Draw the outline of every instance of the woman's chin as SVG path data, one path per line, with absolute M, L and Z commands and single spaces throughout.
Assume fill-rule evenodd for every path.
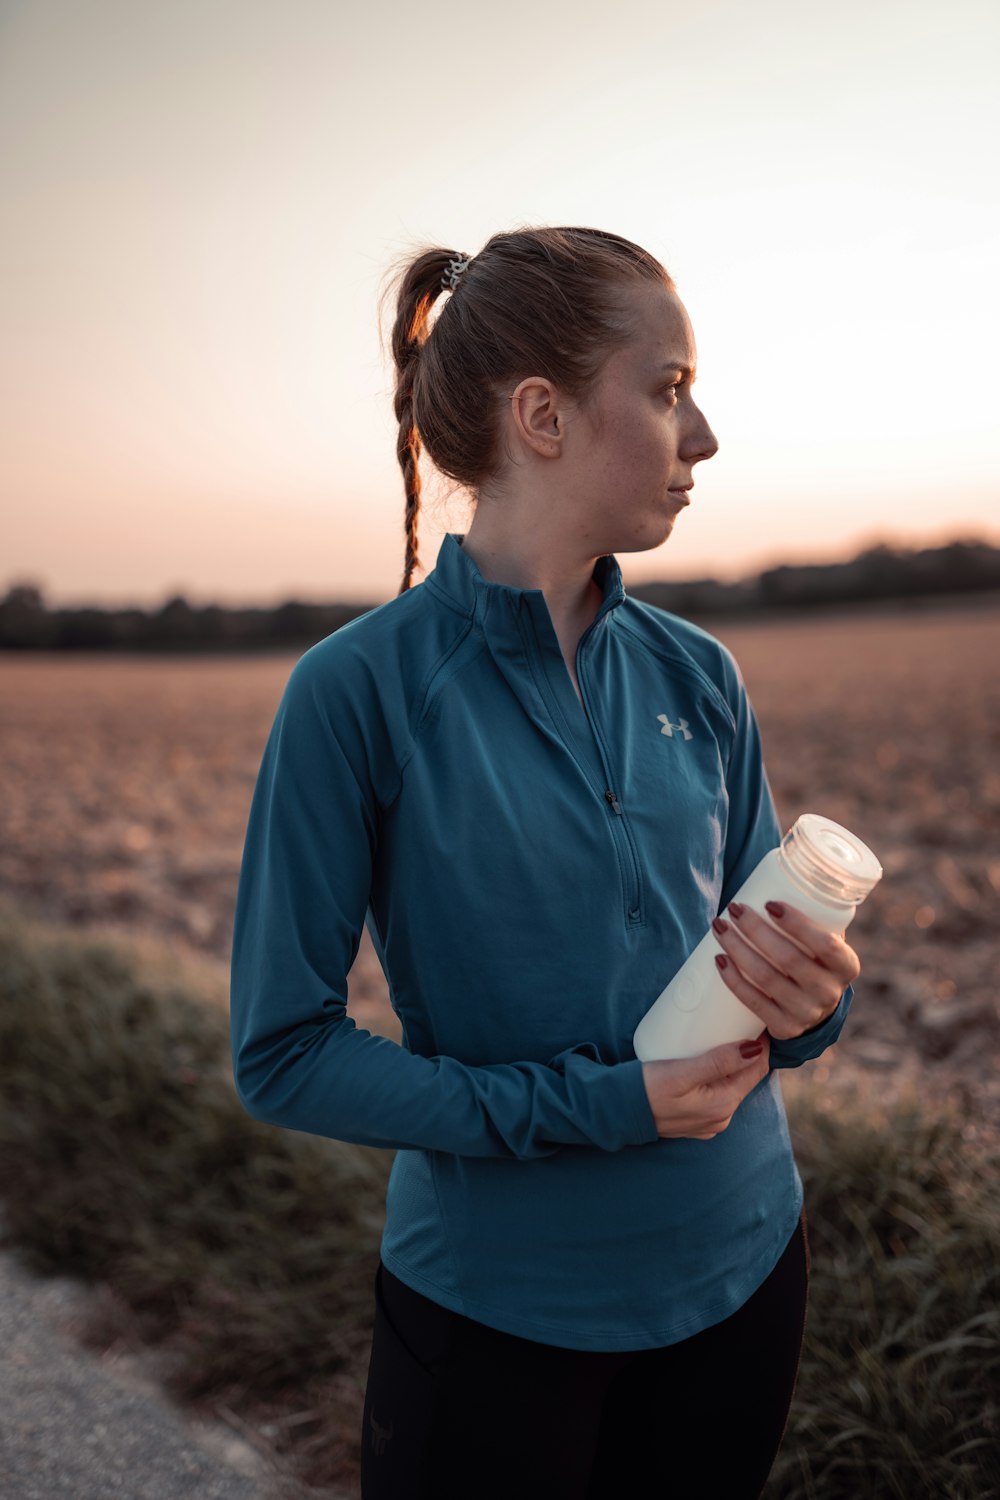
M 651 524 L 637 532 L 631 539 L 622 541 L 620 545 L 613 550 L 617 552 L 642 552 L 654 550 L 665 543 L 670 537 L 673 531 L 674 517 L 665 519 L 659 518 L 655 526 Z

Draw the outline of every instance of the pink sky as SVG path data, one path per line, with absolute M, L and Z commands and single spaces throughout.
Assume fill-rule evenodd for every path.
M 402 486 L 395 460 L 390 371 L 379 349 L 375 307 L 383 273 L 398 253 L 432 243 L 475 252 L 494 231 L 522 222 L 579 223 L 614 229 L 644 244 L 671 268 L 699 342 L 699 398 L 722 444 L 667 545 L 622 561 L 627 578 L 743 575 L 769 561 L 844 556 L 876 540 L 923 546 L 958 533 L 1000 541 L 994 352 L 1000 312 L 1000 212 L 993 155 L 1000 124 L 996 79 L 1000 10 L 993 3 L 901 0 L 807 8 L 785 0 L 678 7 L 624 0 L 611 28 L 569 0 L 538 9 L 518 0 L 499 14 L 434 2 L 422 7 L 420 58 L 388 44 L 410 12 L 391 3 L 349 13 L 308 0 L 185 0 L 166 6 L 54 0 L 7 6 L 0 15 L 0 193 L 8 211 L 0 249 L 0 585 L 31 577 L 55 600 L 153 601 L 180 589 L 196 599 L 389 598 L 402 563 Z M 456 504 L 425 522 L 423 556 L 431 564 L 443 529 L 463 529 Z

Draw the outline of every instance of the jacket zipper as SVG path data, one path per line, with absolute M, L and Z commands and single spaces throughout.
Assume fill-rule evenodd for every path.
M 624 811 L 614 790 L 608 788 L 602 793 L 611 817 L 611 831 L 615 844 L 623 883 L 624 901 L 624 918 L 626 927 L 639 926 L 643 919 L 637 853 Z M 592 712 L 581 666 L 581 649 L 593 625 L 584 634 L 578 645 L 576 659 L 577 677 L 584 700 L 584 704 L 606 776 L 610 779 L 607 754 L 599 733 L 596 720 Z
M 638 857 L 633 837 L 624 811 L 615 792 L 609 788 L 598 794 L 608 807 L 611 834 L 619 867 L 624 901 L 623 911 L 626 928 L 640 926 L 644 919 L 641 898 Z M 580 661 L 582 646 L 595 627 L 593 621 L 579 640 L 576 657 L 576 669 L 586 716 L 598 750 L 605 777 L 611 779 L 607 754 L 591 710 Z M 532 631 L 522 635 L 529 653 L 537 651 L 537 641 Z
M 642 918 L 637 859 L 633 841 L 625 819 L 624 811 L 614 790 L 608 789 L 602 794 L 612 814 L 612 833 L 617 845 L 625 895 L 624 915 L 627 926 L 640 925 Z

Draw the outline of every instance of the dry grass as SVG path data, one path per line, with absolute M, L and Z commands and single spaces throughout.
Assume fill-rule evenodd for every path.
M 838 1094 L 801 1091 L 788 1105 L 791 1134 L 805 1188 L 812 1258 L 807 1331 L 788 1430 L 768 1485 L 765 1500 L 915 1500 L 923 1496 L 952 1500 L 992 1500 L 1000 1490 L 1000 1216 L 995 1190 L 1000 1153 L 991 1143 L 969 1152 L 962 1114 L 943 1106 L 931 1109 L 910 1085 L 887 1106 L 878 1087 L 864 1081 Z
M 160 1347 L 162 1376 L 175 1395 L 223 1407 L 260 1428 L 314 1408 L 314 1421 L 273 1430 L 279 1448 L 293 1444 L 303 1477 L 322 1480 L 354 1471 L 373 1285 L 389 1155 L 268 1127 L 246 1116 L 232 1088 L 226 1016 L 198 984 L 198 972 L 165 951 L 28 924 L 7 911 L 0 918 L 0 1183 L 6 1233 L 38 1271 L 67 1271 L 103 1286 L 92 1342 L 149 1342 Z
M 224 1016 L 171 955 L 16 921 L 0 920 L 0 1187 L 9 1234 L 39 1269 L 81 1274 L 105 1288 L 92 1338 L 107 1344 L 140 1338 L 160 1344 L 164 1376 L 175 1393 L 231 1413 L 252 1433 L 265 1433 L 308 1483 L 352 1483 L 356 1477 L 371 1298 L 388 1155 L 262 1126 L 242 1112 L 231 1082 Z M 862 1092 L 851 1098 L 803 1091 L 788 1111 L 809 1208 L 813 1263 L 807 1336 L 789 1428 L 767 1492 L 768 1500 L 987 1499 L 996 1494 L 1000 1432 L 1000 1211 L 993 1186 L 1000 1156 L 992 1147 L 971 1153 L 952 1114 L 929 1111 L 913 1095 L 886 1109 Z

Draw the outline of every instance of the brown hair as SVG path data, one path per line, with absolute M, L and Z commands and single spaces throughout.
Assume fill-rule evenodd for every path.
M 400 595 L 409 588 L 417 557 L 417 522 L 421 488 L 418 458 L 425 447 L 439 472 L 468 489 L 476 498 L 483 481 L 496 476 L 502 466 L 500 410 L 503 397 L 524 377 L 537 374 L 558 384 L 570 399 L 584 406 L 607 355 L 627 341 L 633 328 L 621 295 L 630 283 L 654 281 L 673 291 L 673 281 L 656 258 L 628 239 L 590 228 L 541 226 L 495 234 L 469 264 L 432 325 L 429 318 L 433 304 L 443 290 L 442 276 L 456 252 L 434 247 L 402 259 L 381 303 L 395 290 L 398 301 L 390 342 L 395 363 L 394 411 L 399 423 L 397 454 L 404 478 L 406 549 Z

